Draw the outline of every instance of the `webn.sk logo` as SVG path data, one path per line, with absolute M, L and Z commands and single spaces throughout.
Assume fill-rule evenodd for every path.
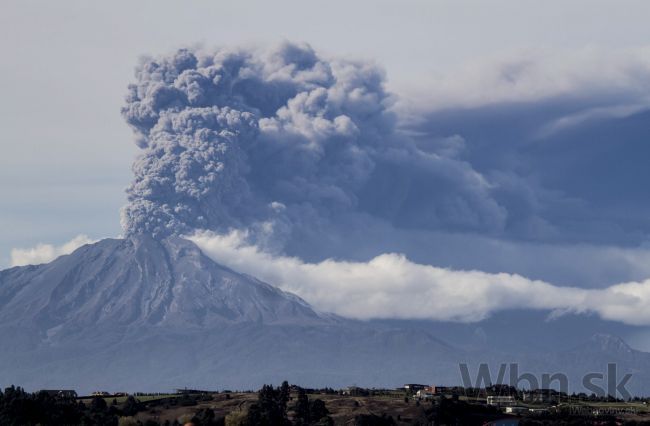
M 488 364 L 483 363 L 479 365 L 474 384 L 472 382 L 469 369 L 467 364 L 461 363 L 459 367 L 462 381 L 464 388 L 483 388 L 495 385 L 508 385 L 514 388 L 527 388 L 531 390 L 546 389 L 555 389 L 564 394 L 569 394 L 569 379 L 567 374 L 561 372 L 540 374 L 540 381 L 535 374 L 528 372 L 520 372 L 518 363 L 500 364 L 497 375 L 496 380 L 492 377 Z M 609 396 L 616 398 L 629 399 L 631 395 L 626 387 L 633 374 L 626 374 L 619 380 L 616 363 L 607 363 L 607 373 L 597 372 L 591 372 L 584 375 L 581 381 L 582 388 L 588 392 L 602 398 Z M 506 370 L 509 370 L 508 378 L 509 382 L 505 383 L 506 375 Z

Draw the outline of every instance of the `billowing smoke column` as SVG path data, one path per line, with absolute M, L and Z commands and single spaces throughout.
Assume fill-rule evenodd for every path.
M 123 227 L 127 235 L 147 233 L 159 236 L 202 229 L 219 231 L 269 222 L 290 228 L 297 223 L 308 223 L 314 226 L 348 212 L 359 212 L 379 217 L 400 225 L 434 227 L 445 225 L 463 228 L 500 228 L 505 214 L 489 195 L 489 184 L 466 164 L 454 158 L 454 150 L 420 149 L 409 139 L 399 135 L 395 128 L 396 117 L 390 110 L 391 97 L 385 90 L 383 72 L 375 66 L 360 62 L 323 60 L 309 46 L 286 44 L 270 52 L 224 49 L 202 54 L 182 49 L 171 56 L 143 61 L 137 69 L 137 82 L 130 86 L 123 115 L 135 131 L 142 153 L 133 166 L 135 180 L 128 189 L 129 204 L 123 210 Z

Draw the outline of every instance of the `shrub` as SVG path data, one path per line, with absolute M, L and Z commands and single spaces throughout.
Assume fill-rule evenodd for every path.
M 137 426 L 138 424 L 137 420 L 134 417 L 128 416 L 124 417 L 120 417 L 118 420 L 118 426 Z
M 225 426 L 245 426 L 247 418 L 247 412 L 241 411 L 235 411 L 227 415 L 225 419 Z

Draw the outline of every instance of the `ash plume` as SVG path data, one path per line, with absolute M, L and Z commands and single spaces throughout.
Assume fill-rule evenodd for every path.
M 393 98 L 385 89 L 383 71 L 371 63 L 322 58 L 310 46 L 287 43 L 271 51 L 218 49 L 207 53 L 182 49 L 169 56 L 143 60 L 136 70 L 136 82 L 130 86 L 123 115 L 135 132 L 136 142 L 142 151 L 132 168 L 136 177 L 128 189 L 129 204 L 121 212 L 125 234 L 147 233 L 159 236 L 202 229 L 217 231 L 271 222 L 275 229 L 311 228 L 337 221 L 340 216 L 349 213 L 371 215 L 398 225 L 432 228 L 443 226 L 462 229 L 501 229 L 507 214 L 489 194 L 490 184 L 467 164 L 454 157 L 457 150 L 423 150 L 396 130 L 396 116 L 391 109 Z

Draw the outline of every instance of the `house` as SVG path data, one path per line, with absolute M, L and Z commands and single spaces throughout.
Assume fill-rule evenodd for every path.
M 428 387 L 427 385 L 421 384 L 404 384 L 404 386 L 403 386 L 406 391 L 416 392 L 420 390 L 422 390 Z
M 521 414 L 528 413 L 529 409 L 525 407 L 515 406 L 506 406 L 504 412 L 510 414 Z
M 95 391 L 91 393 L 91 396 L 96 397 L 107 397 L 111 395 L 109 392 L 103 391 Z
M 452 394 L 456 393 L 456 389 L 454 387 L 442 386 L 433 386 L 432 389 L 432 393 L 437 394 L 435 395 L 448 394 Z
M 516 402 L 513 396 L 507 395 L 489 395 L 491 396 L 487 396 L 487 405 L 497 406 L 512 405 Z
M 358 396 L 368 396 L 370 392 L 366 389 L 356 386 L 350 386 L 345 389 L 344 389 L 342 393 L 343 395 Z
M 433 392 L 428 391 L 424 389 L 420 390 L 418 390 L 415 395 L 416 398 L 423 399 L 430 399 L 434 397 L 434 396 Z
M 537 389 L 529 391 L 524 391 L 522 395 L 522 400 L 526 402 L 535 403 L 555 403 L 559 401 L 560 394 L 553 389 Z
M 39 393 L 42 392 L 56 398 L 75 398 L 75 400 L 78 396 L 76 390 L 56 389 L 54 390 L 40 390 Z

